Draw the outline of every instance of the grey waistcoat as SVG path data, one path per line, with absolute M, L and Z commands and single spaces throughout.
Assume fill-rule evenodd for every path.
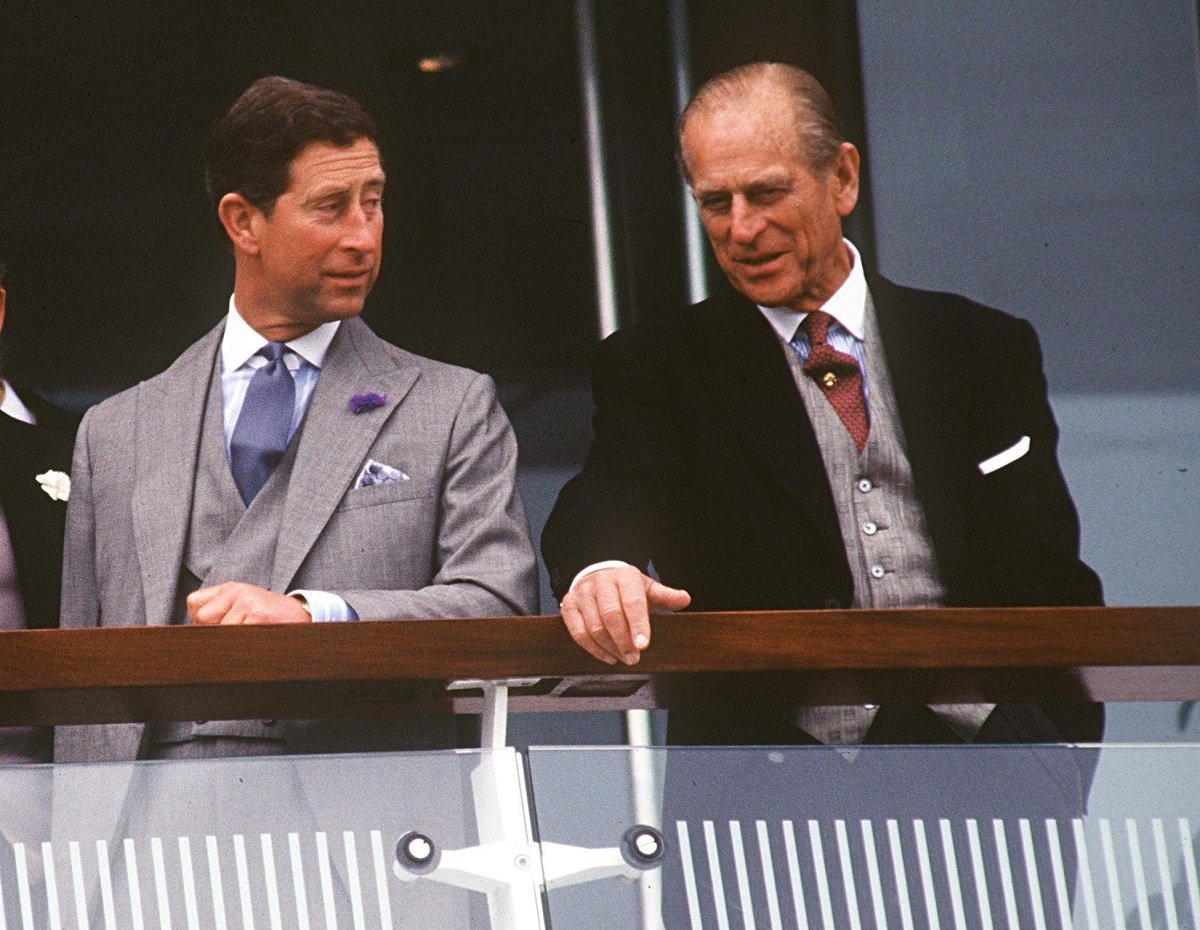
M 206 402 L 198 456 L 191 515 L 173 623 L 187 623 L 186 598 L 192 591 L 229 581 L 241 581 L 269 588 L 278 534 L 281 527 L 287 488 L 300 433 L 299 429 L 278 467 L 248 508 L 243 503 L 232 476 L 224 439 L 223 398 L 218 355 Z M 177 743 L 202 737 L 232 737 L 283 740 L 285 726 L 278 721 L 210 721 L 161 724 L 153 728 L 154 743 Z
M 869 440 L 861 454 L 820 387 L 805 374 L 794 350 L 784 343 L 786 358 L 815 433 L 829 481 L 854 586 L 854 608 L 935 607 L 944 604 L 945 594 L 921 505 L 916 496 L 905 440 L 869 292 L 865 312 L 866 376 L 870 422 Z M 795 719 L 799 727 L 825 743 L 860 743 L 876 714 L 876 707 L 851 707 L 799 708 Z M 971 736 L 981 727 L 993 705 L 936 705 L 932 708 L 961 736 Z

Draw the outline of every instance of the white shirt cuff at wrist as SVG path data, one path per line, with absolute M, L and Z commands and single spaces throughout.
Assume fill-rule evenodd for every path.
M 582 578 L 594 572 L 609 568 L 626 567 L 630 564 L 620 560 L 606 560 L 588 566 L 583 569 L 574 577 L 568 590 L 568 594 L 575 587 Z
M 341 597 L 330 592 L 300 589 L 288 592 L 288 596 L 301 596 L 307 604 L 314 622 L 342 622 L 358 620 L 358 615 L 350 605 Z

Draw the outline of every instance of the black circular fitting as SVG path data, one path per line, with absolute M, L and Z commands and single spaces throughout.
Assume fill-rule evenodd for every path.
M 441 854 L 440 850 L 428 835 L 415 831 L 410 831 L 402 836 L 397 842 L 395 856 L 402 868 L 413 874 L 427 874 L 437 867 Z
M 626 831 L 623 836 L 620 848 L 623 857 L 628 864 L 639 870 L 648 870 L 658 867 L 665 858 L 667 851 L 667 843 L 662 833 L 654 827 L 638 824 Z

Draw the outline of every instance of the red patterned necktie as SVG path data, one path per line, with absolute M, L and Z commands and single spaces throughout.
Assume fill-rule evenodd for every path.
M 866 447 L 869 430 L 869 423 L 864 400 L 861 372 L 854 357 L 830 347 L 826 341 L 832 317 L 825 312 L 817 311 L 808 314 L 801 323 L 810 343 L 810 352 L 802 370 L 818 384 L 850 434 L 860 453 Z

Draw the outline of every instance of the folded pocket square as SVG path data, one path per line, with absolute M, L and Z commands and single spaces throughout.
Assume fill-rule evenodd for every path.
M 395 483 L 410 480 L 409 476 L 399 469 L 369 459 L 360 472 L 354 486 L 355 489 Z
M 982 461 L 977 465 L 982 475 L 987 475 L 1023 457 L 1030 450 L 1030 436 L 1023 436 L 1014 445 Z

